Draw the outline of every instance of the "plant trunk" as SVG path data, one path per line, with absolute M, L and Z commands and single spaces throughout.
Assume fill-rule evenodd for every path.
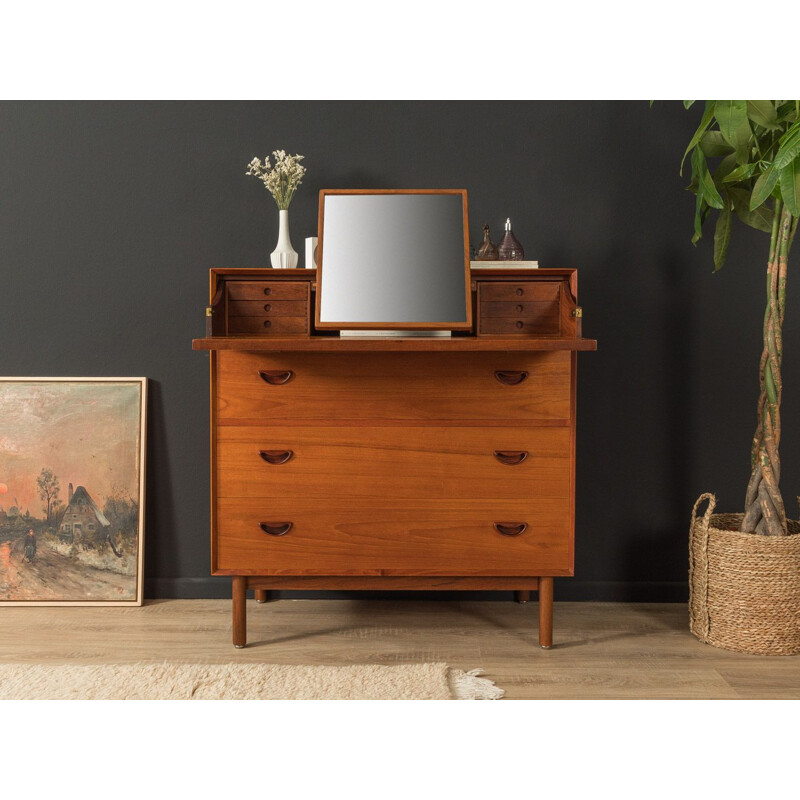
M 779 487 L 780 473 L 779 447 L 781 432 L 780 409 L 782 394 L 781 364 L 782 360 L 782 329 L 784 317 L 787 268 L 789 251 L 797 225 L 788 209 L 776 200 L 767 273 L 767 300 L 763 331 L 764 345 L 759 368 L 760 389 L 756 428 L 751 451 L 751 475 L 746 495 L 744 516 L 740 531 L 770 536 L 787 535 L 786 511 Z

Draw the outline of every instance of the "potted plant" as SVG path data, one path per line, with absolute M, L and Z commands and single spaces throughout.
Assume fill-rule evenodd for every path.
M 760 360 L 756 427 L 751 449 L 751 473 L 742 514 L 713 514 L 715 497 L 703 494 L 694 506 L 690 535 L 690 628 L 703 641 L 730 649 L 756 653 L 800 653 L 800 524 L 788 519 L 779 485 L 782 387 L 781 371 L 788 260 L 800 216 L 800 101 L 706 100 L 703 116 L 683 156 L 691 159 L 691 185 L 687 188 L 696 195 L 693 243 L 697 244 L 708 216 L 715 216 L 714 245 L 714 270 L 722 268 L 729 248 L 733 217 L 770 235 L 766 274 L 766 307 L 763 325 L 763 350 Z M 705 499 L 709 504 L 702 518 L 697 518 L 698 505 Z M 684 101 L 687 110 L 695 101 Z

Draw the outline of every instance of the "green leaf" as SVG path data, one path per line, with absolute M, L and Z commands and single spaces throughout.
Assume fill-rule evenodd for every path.
M 749 205 L 750 211 L 754 210 L 763 204 L 769 197 L 779 178 L 780 174 L 779 170 L 775 169 L 774 164 L 765 170 L 759 177 L 754 185 Z
M 722 184 L 730 173 L 736 169 L 738 169 L 736 159 L 736 153 L 731 153 L 722 159 L 712 176 L 715 184 L 719 191 Z
M 727 195 L 732 199 L 735 212 L 742 222 L 753 228 L 767 232 L 771 232 L 774 213 L 771 207 L 762 205 L 752 212 L 749 207 L 750 205 L 751 190 L 735 187 L 727 188 Z
M 685 109 L 689 109 L 696 101 L 692 100 L 684 100 L 683 102 Z
M 702 136 L 700 140 L 700 148 L 707 157 L 715 157 L 724 156 L 734 151 L 734 149 L 726 140 L 720 131 L 706 131 Z
M 698 190 L 700 194 L 709 206 L 719 209 L 724 207 L 723 201 L 709 173 L 705 158 L 702 152 L 699 148 L 695 148 L 692 152 L 691 160 L 693 169 L 698 179 Z
M 719 214 L 716 225 L 714 239 L 714 257 L 715 271 L 719 270 L 725 262 L 731 235 L 731 213 L 730 209 L 726 204 L 726 208 Z
M 781 170 L 791 162 L 800 152 L 800 119 L 791 126 L 781 138 L 778 150 L 772 165 L 776 170 Z
M 741 100 L 716 101 L 714 114 L 723 136 L 736 151 L 741 164 L 748 160 L 749 152 L 748 144 L 752 133 L 748 122 L 746 101 Z
M 705 218 L 704 209 L 705 203 L 702 194 L 698 193 L 697 195 L 694 222 L 694 234 L 691 240 L 693 245 L 696 245 L 702 236 L 702 225 Z
M 748 117 L 755 123 L 769 130 L 773 130 L 779 128 L 777 121 L 777 111 L 771 100 L 748 100 L 746 103 Z
M 797 158 L 781 170 L 780 177 L 780 186 L 782 198 L 785 205 L 794 217 L 800 217 L 800 158 Z
M 779 124 L 787 121 L 792 122 L 798 119 L 796 106 L 795 105 L 795 101 L 778 101 L 777 110 L 777 116 Z
M 733 183 L 746 180 L 752 177 L 758 166 L 756 162 L 751 162 L 751 163 L 740 165 L 727 174 L 722 179 L 723 183 Z
M 681 163 L 679 174 L 682 175 L 683 171 L 683 165 L 688 154 L 696 147 L 704 133 L 710 124 L 714 116 L 714 110 L 715 106 L 714 101 L 706 101 L 704 113 L 700 123 L 684 153 Z

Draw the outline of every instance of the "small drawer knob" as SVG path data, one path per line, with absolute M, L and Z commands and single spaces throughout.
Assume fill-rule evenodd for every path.
M 264 294 L 268 296 L 271 295 L 272 291 L 273 290 L 269 287 L 265 287 L 263 291 L 264 291 Z
M 267 303 L 265 304 L 264 305 L 264 310 L 265 312 L 269 312 L 271 309 L 271 304 Z M 520 312 L 522 310 L 520 306 L 519 308 Z
M 524 325 L 523 321 L 519 321 L 519 320 L 515 322 L 515 326 L 517 329 L 521 329 L 525 326 Z
M 268 328 L 272 324 L 270 320 L 264 320 L 263 325 Z
M 522 313 L 524 309 L 524 307 L 522 304 L 518 304 L 515 308 L 515 309 L 518 313 Z
M 518 385 L 528 378 L 528 371 L 495 371 L 495 378 L 501 383 L 505 385 Z
M 290 522 L 279 522 L 275 523 L 261 522 L 260 527 L 262 531 L 272 536 L 278 537 L 287 534 L 291 529 L 293 524 Z
M 271 385 L 281 385 L 290 381 L 294 376 L 294 372 L 290 370 L 283 371 L 259 371 L 259 376 L 266 382 Z
M 512 537 L 521 535 L 528 527 L 527 523 L 505 523 L 495 522 L 494 527 L 501 535 Z
M 285 450 L 281 451 L 277 450 L 262 450 L 258 452 L 262 459 L 269 464 L 278 465 L 288 462 L 293 456 L 293 450 Z
M 515 292 L 517 296 L 521 296 L 525 293 L 524 292 L 523 288 L 517 288 Z
M 528 457 L 528 451 L 494 451 L 493 454 L 496 459 L 502 464 L 514 466 L 522 463 Z

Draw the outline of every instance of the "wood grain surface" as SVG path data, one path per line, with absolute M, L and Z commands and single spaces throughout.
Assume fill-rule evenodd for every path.
M 4 608 L 0 618 L 0 661 L 8 663 L 78 664 L 177 662 L 181 663 L 382 664 L 445 662 L 464 671 L 479 667 L 506 692 L 506 699 L 800 699 L 800 656 L 775 657 L 738 654 L 702 644 L 689 633 L 686 604 L 554 603 L 554 638 L 552 650 L 541 650 L 537 643 L 537 601 L 517 605 L 510 590 L 506 602 L 448 599 L 424 600 L 409 592 L 407 599 L 280 600 L 262 605 L 248 599 L 249 645 L 241 651 L 231 648 L 231 600 L 147 600 L 142 608 Z
M 228 320 L 228 331 L 232 334 L 245 334 L 280 335 L 295 334 L 308 335 L 309 320 L 304 316 L 272 316 L 267 313 L 260 316 L 231 316 Z
M 261 298 L 257 300 L 229 301 L 228 306 L 228 317 L 240 316 L 297 317 L 305 316 L 308 309 L 307 303 L 302 300 L 271 300 L 267 298 Z
M 425 421 L 446 420 L 450 425 L 468 421 L 507 424 L 535 424 L 540 421 L 567 425 L 570 415 L 570 354 L 566 352 L 525 353 L 375 354 L 329 354 L 307 353 L 275 354 L 227 351 L 218 353 L 218 379 L 214 401 L 219 421 L 266 420 L 382 420 Z M 295 377 L 283 386 L 268 386 L 258 374 L 264 370 L 293 370 Z M 494 376 L 498 370 L 527 370 L 529 378 L 518 386 L 504 386 Z
M 211 336 L 192 340 L 193 350 L 241 351 L 277 353 L 292 353 L 309 352 L 342 354 L 351 353 L 403 352 L 438 353 L 517 352 L 596 351 L 598 341 L 567 333 L 580 325 L 580 321 L 570 316 L 571 312 L 562 305 L 562 336 L 534 337 L 488 337 L 466 336 L 440 337 L 379 337 L 367 336 L 341 337 L 334 335 L 316 335 L 305 338 L 279 337 L 270 338 L 251 335 Z
M 217 563 L 218 573 L 257 574 L 319 574 L 488 575 L 535 575 L 569 571 L 569 516 L 567 499 L 539 499 L 461 503 L 413 502 L 401 506 L 375 498 L 372 502 L 348 502 L 334 495 L 329 500 L 307 503 L 286 496 L 272 500 L 219 498 L 218 505 Z M 528 523 L 523 534 L 512 537 L 502 535 L 493 527 L 496 521 Z M 273 524 L 292 522 L 291 530 L 283 536 L 268 536 L 260 527 L 261 521 Z
M 248 300 L 252 301 L 259 300 L 263 302 L 270 300 L 306 300 L 309 295 L 310 282 L 302 281 L 287 282 L 283 281 L 228 281 L 227 286 L 228 299 L 233 300 Z
M 340 497 L 351 502 L 375 501 L 390 504 L 400 500 L 423 498 L 438 501 L 465 499 L 569 498 L 569 464 L 570 431 L 566 428 L 372 427 L 325 426 L 220 427 L 217 439 L 217 492 L 219 497 L 265 497 L 290 499 L 298 505 L 318 504 Z M 519 465 L 504 465 L 494 455 L 494 450 L 528 450 L 528 456 Z M 259 454 L 263 451 L 284 453 L 291 450 L 293 455 L 286 463 L 270 464 Z

